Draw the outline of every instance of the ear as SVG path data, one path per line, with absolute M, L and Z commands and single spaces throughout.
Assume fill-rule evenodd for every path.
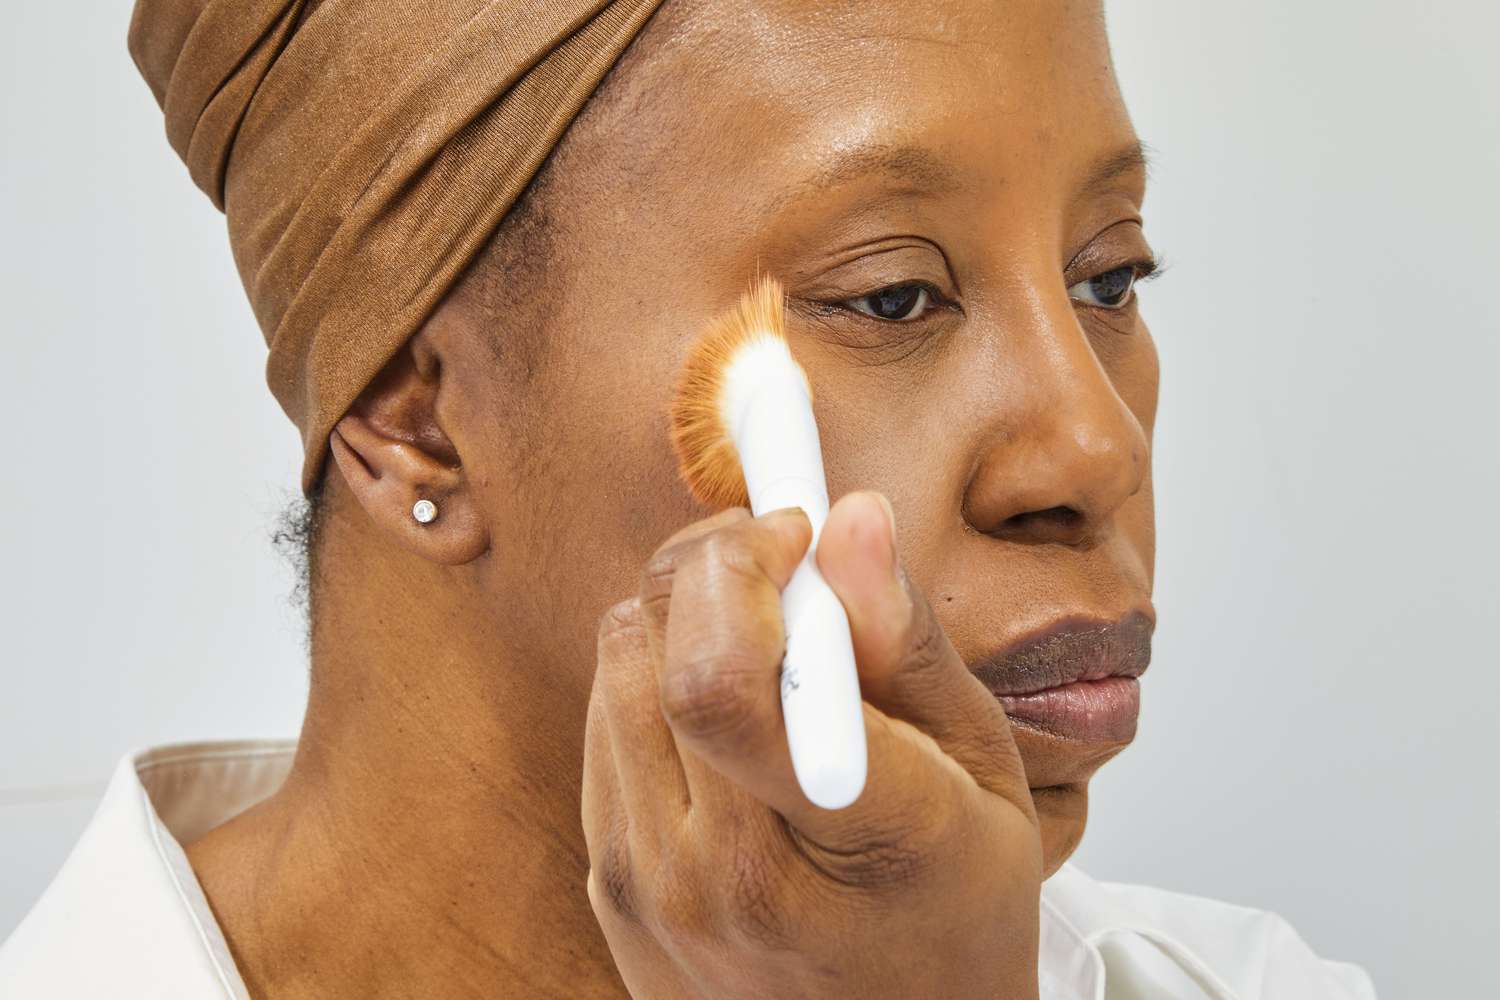
M 458 565 L 471 561 L 489 549 L 489 533 L 455 445 L 438 421 L 437 402 L 442 369 L 420 332 L 393 358 L 336 425 L 330 436 L 330 452 L 350 492 L 374 524 L 389 538 L 416 555 L 439 564 Z M 419 521 L 412 510 L 419 500 L 428 500 L 436 507 L 436 516 L 426 523 Z

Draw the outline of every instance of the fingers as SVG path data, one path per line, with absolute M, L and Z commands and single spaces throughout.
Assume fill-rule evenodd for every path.
M 600 618 L 596 641 L 596 669 L 588 723 L 599 730 L 597 738 L 590 729 L 590 751 L 597 745 L 605 763 L 597 768 L 614 779 L 607 793 L 613 807 L 629 818 L 632 830 L 656 849 L 661 847 L 663 834 L 685 815 L 690 805 L 689 788 L 679 749 L 662 712 L 659 693 L 661 642 L 652 638 L 642 606 L 642 593 L 612 605 Z M 683 551 L 692 540 L 749 515 L 743 508 L 735 508 L 687 526 L 663 543 L 659 553 Z M 652 574 L 650 564 L 643 579 Z
M 654 846 L 660 846 L 662 833 L 686 812 L 689 804 L 688 784 L 673 736 L 661 711 L 655 670 L 638 595 L 611 606 L 600 619 L 597 641 L 597 659 L 594 700 L 602 703 L 602 711 L 619 787 L 619 796 L 637 835 L 648 837 Z
M 629 845 L 629 818 L 621 803 L 619 778 L 614 761 L 606 716 L 601 675 L 596 672 L 586 723 L 582 788 L 581 815 L 590 865 L 588 893 L 597 914 L 614 913 L 625 919 L 633 919 L 638 912 Z
M 642 574 L 641 600 L 649 641 L 657 648 L 661 705 L 681 753 L 694 813 L 744 817 L 756 802 L 776 808 L 801 792 L 795 784 L 781 716 L 778 673 L 786 645 L 779 596 L 811 541 L 811 524 L 801 510 L 774 511 L 756 519 L 740 509 L 709 521 L 707 531 L 691 531 L 664 546 Z
M 733 744 L 733 728 L 718 725 L 730 703 L 715 698 L 714 690 L 749 691 L 761 679 L 772 698 L 759 703 L 770 710 L 744 731 L 773 727 L 748 756 L 756 761 L 783 759 L 788 785 L 794 780 L 779 723 L 778 676 L 783 644 L 778 595 L 810 544 L 811 527 L 805 515 L 796 511 L 754 519 L 741 507 L 687 527 L 662 546 L 642 573 L 640 594 L 612 606 L 600 619 L 594 692 L 590 704 L 584 774 L 584 816 L 591 868 L 585 889 L 609 941 L 640 941 L 643 929 L 674 923 L 707 927 L 718 911 L 721 889 L 738 901 L 770 880 L 775 858 L 790 859 L 783 822 L 769 807 L 694 750 Z M 724 648 L 745 650 L 741 662 L 754 670 L 731 670 L 725 688 L 716 687 Z M 649 989 L 636 995 L 679 995 L 674 989 Z M 680 737 L 666 721 L 669 716 L 683 732 Z M 775 916 L 774 906 L 754 910 Z
M 1001 704 L 969 670 L 948 639 L 927 600 L 902 570 L 896 553 L 893 524 L 888 505 L 879 493 L 863 491 L 845 495 L 832 507 L 819 539 L 816 555 L 821 573 L 844 605 L 849 618 L 863 696 L 872 705 L 926 733 L 982 787 L 1009 800 L 1030 815 L 1033 808 L 1024 770 Z
M 1002 708 L 959 658 L 924 597 L 899 568 L 884 504 L 876 493 L 855 493 L 835 504 L 821 533 L 817 554 L 820 570 L 846 608 L 863 690 L 870 769 L 865 791 L 851 807 L 834 811 L 819 809 L 803 796 L 792 768 L 780 706 L 779 675 L 785 644 L 780 595 L 811 541 L 811 525 L 800 511 L 775 512 L 755 519 L 739 507 L 688 527 L 661 547 L 643 572 L 637 599 L 612 609 L 613 624 L 601 630 L 601 668 L 622 799 L 633 815 L 661 817 L 687 804 L 687 816 L 712 816 L 703 829 L 736 829 L 773 819 L 766 806 L 818 848 L 859 853 L 873 843 L 898 843 L 911 831 L 950 815 L 964 788 L 977 785 L 1034 817 L 1029 788 Z

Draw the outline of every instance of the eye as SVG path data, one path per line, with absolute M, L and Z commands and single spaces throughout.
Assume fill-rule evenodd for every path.
M 1109 309 L 1118 309 L 1127 304 L 1138 276 L 1138 271 L 1135 265 L 1126 265 L 1105 272 L 1071 286 L 1068 290 L 1070 297 L 1087 305 Z
M 841 303 L 859 312 L 880 320 L 899 322 L 911 321 L 921 317 L 932 303 L 933 296 L 925 284 L 907 283 L 888 286 L 862 296 Z

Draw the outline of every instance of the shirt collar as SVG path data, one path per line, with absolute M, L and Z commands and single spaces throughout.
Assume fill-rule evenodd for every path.
M 118 765 L 91 822 L 46 892 L 0 949 L 0 994 L 19 996 L 141 996 L 249 1000 L 249 995 L 181 845 L 274 792 L 289 769 L 294 744 L 286 741 L 249 741 L 169 746 L 128 755 Z
M 132 995 L 249 998 L 226 942 L 181 846 L 271 795 L 286 777 L 295 751 L 295 741 L 259 740 L 170 745 L 130 754 L 121 761 L 88 828 L 49 889 L 0 952 L 0 988 L 15 983 L 46 983 L 54 996 L 63 978 L 80 995 L 106 995 L 129 983 Z M 1043 883 L 1040 905 L 1039 976 L 1043 1000 L 1103 1000 L 1107 964 L 1096 943 L 1113 931 L 1141 932 L 1139 916 L 1069 863 Z M 88 962 L 76 961 L 77 954 L 91 955 Z

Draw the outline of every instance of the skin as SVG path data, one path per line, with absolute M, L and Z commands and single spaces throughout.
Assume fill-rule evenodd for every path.
M 1145 175 L 1115 79 L 1098 4 L 1042 0 L 914 5 L 887 0 L 835 5 L 676 0 L 662 9 L 561 144 L 518 217 L 340 423 L 332 438 L 313 593 L 312 685 L 293 773 L 279 793 L 187 848 L 254 996 L 624 996 L 626 980 L 673 984 L 656 995 L 692 995 L 681 983 L 737 964 L 740 953 L 668 958 L 671 930 L 637 922 L 632 949 L 590 877 L 598 836 L 629 809 L 584 785 L 603 790 L 599 760 L 632 774 L 627 746 L 600 735 L 609 693 L 594 698 L 609 610 L 642 590 L 643 569 L 685 528 L 718 535 L 765 521 L 702 508 L 678 477 L 663 417 L 676 371 L 697 333 L 763 270 L 787 284 L 790 344 L 813 384 L 830 496 L 840 498 L 817 552 L 829 582 L 883 545 L 875 490 L 894 510 L 900 566 L 958 660 L 967 662 L 1069 615 L 1114 622 L 1133 612 L 1150 616 L 1154 533 L 1149 460 L 1158 378 L 1155 350 L 1134 301 L 1115 311 L 1076 300 L 1080 281 L 1151 258 L 1140 224 Z M 1034 921 L 1036 882 L 1064 862 L 1084 833 L 1089 778 L 1126 743 L 1080 743 L 1000 718 L 986 741 L 1003 757 L 1012 736 L 1030 790 L 1012 810 L 1027 826 L 972 825 L 1001 861 L 965 871 L 1019 870 L 1020 885 L 987 882 L 1010 908 L 983 919 Z M 944 302 L 906 323 L 875 319 L 846 304 L 883 286 L 927 282 Z M 893 802 L 987 739 L 978 730 L 895 772 L 879 788 Z M 716 591 L 696 620 L 744 621 L 755 600 Z M 988 982 L 1004 982 L 1036 959 L 1023 933 Z M 888 946 L 866 923 L 844 943 L 872 961 Z M 714 758 L 692 731 L 674 724 L 684 762 Z M 774 800 L 775 759 L 740 777 Z M 924 910 L 961 927 L 981 900 Z M 436 500 L 440 519 L 422 527 L 409 514 L 418 496 Z M 921 717 L 919 700 L 894 698 L 890 715 Z M 758 593 L 784 579 L 768 557 Z M 672 657 L 639 660 L 660 680 Z M 684 718 L 655 692 L 668 724 Z
M 863 696 L 869 776 L 856 802 L 834 811 L 808 803 L 797 785 L 780 711 L 778 667 L 786 647 L 779 597 L 812 537 L 809 519 L 796 508 L 751 518 L 742 507 L 679 531 L 647 564 L 637 596 L 614 605 L 602 619 L 584 773 L 583 817 L 590 853 L 589 895 L 632 997 L 781 997 L 1035 997 L 1042 847 L 1026 774 L 1002 707 L 957 654 L 928 603 L 899 565 L 887 511 L 878 493 L 856 490 L 835 504 L 816 544 L 819 567 L 847 611 Z

